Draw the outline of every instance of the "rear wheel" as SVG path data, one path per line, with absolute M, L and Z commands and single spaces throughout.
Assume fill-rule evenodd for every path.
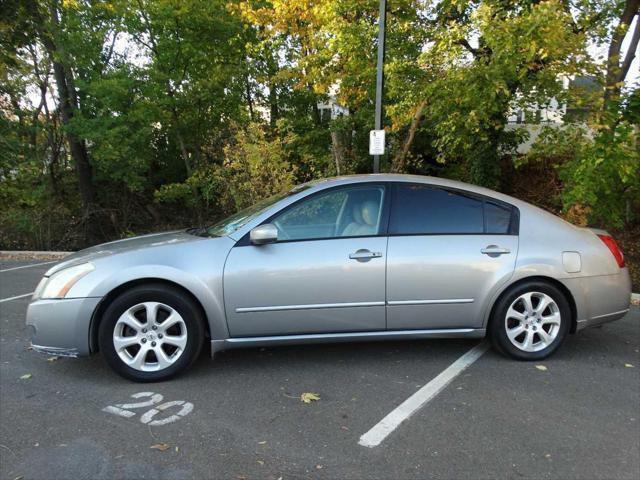
M 199 309 L 189 297 L 179 290 L 159 284 L 149 284 L 135 287 L 120 295 L 107 307 L 99 328 L 99 346 L 108 364 L 121 376 L 135 381 L 146 382 L 164 380 L 182 371 L 196 359 L 202 347 L 204 335 L 203 319 Z
M 504 354 L 520 360 L 540 360 L 552 354 L 563 342 L 569 330 L 571 322 L 571 310 L 565 295 L 555 286 L 549 283 L 536 281 L 524 283 L 510 290 L 498 300 L 491 319 L 490 334 L 493 345 Z

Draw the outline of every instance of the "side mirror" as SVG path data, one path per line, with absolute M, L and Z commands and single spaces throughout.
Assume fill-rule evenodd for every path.
M 278 230 L 276 226 L 272 224 L 264 224 L 254 228 L 250 232 L 250 240 L 252 244 L 257 245 L 262 245 L 276 242 L 278 239 Z

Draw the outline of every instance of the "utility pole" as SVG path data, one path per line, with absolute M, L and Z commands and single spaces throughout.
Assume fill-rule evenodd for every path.
M 375 132 L 371 132 L 370 137 L 370 154 L 373 154 L 374 161 L 373 168 L 373 173 L 379 173 L 380 163 L 380 155 L 384 153 L 384 149 L 385 137 L 382 125 L 382 102 L 384 83 L 384 67 L 385 45 L 386 4 L 386 0 L 380 0 L 378 43 L 376 85 L 375 110 Z

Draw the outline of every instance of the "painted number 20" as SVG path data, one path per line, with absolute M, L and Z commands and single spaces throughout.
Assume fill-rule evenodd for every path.
M 134 399 L 139 399 L 148 397 L 148 400 L 140 401 L 132 403 L 117 404 L 114 406 L 108 406 L 103 409 L 104 412 L 111 413 L 126 418 L 134 417 L 136 413 L 130 410 L 152 407 L 140 416 L 140 422 L 152 426 L 159 426 L 168 424 L 176 421 L 190 413 L 194 407 L 192 403 L 180 400 L 164 402 L 160 404 L 163 400 L 163 395 L 151 392 L 140 392 L 130 395 Z M 153 419 L 157 414 L 173 407 L 182 407 L 175 413 L 165 418 L 156 420 Z

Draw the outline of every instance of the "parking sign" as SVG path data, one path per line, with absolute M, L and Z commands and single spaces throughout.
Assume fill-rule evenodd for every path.
M 383 155 L 385 150 L 385 129 L 379 130 L 371 130 L 370 134 L 369 155 Z

